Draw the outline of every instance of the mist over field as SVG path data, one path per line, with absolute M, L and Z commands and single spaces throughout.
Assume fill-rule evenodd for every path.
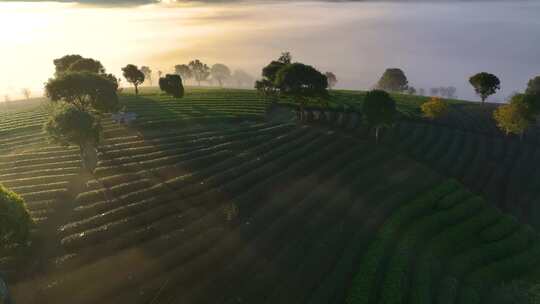
M 73 53 L 99 59 L 111 73 L 121 76 L 120 67 L 128 63 L 148 65 L 155 71 L 171 72 L 173 66 L 197 58 L 209 64 L 224 63 L 234 69 L 241 68 L 258 77 L 262 66 L 286 50 L 291 51 L 295 59 L 315 66 L 323 71 L 333 71 L 339 78 L 338 88 L 365 89 L 372 87 L 387 67 L 398 67 L 404 70 L 413 86 L 426 89 L 441 86 L 456 86 L 458 98 L 478 100 L 468 82 L 468 76 L 483 70 L 498 75 L 502 82 L 502 89 L 491 101 L 502 101 L 513 92 L 523 90 L 527 80 L 539 73 L 540 35 L 540 3 L 533 1 L 478 1 L 461 2 L 449 1 L 415 2 L 411 1 L 391 2 L 348 1 L 344 2 L 270 1 L 261 2 L 213 1 L 120 6 L 87 6 L 73 3 L 31 2 L 9 1 L 0 3 L 0 36 L 2 43 L 0 62 L 3 71 L 0 75 L 0 102 L 6 95 L 13 100 L 19 96 L 22 88 L 31 88 L 34 96 L 40 94 L 45 80 L 53 74 L 52 59 Z M 140 4 L 154 1 L 114 1 L 123 4 Z M 96 1 L 78 1 L 86 4 Z

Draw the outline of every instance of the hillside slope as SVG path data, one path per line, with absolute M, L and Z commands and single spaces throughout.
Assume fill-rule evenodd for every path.
M 458 303 L 488 302 L 490 293 L 505 283 L 518 279 L 532 284 L 538 282 L 539 240 L 536 232 L 499 211 L 483 198 L 442 174 L 419 161 L 407 149 L 397 150 L 391 145 L 374 145 L 371 140 L 354 133 L 317 126 L 264 121 L 264 104 L 252 91 L 193 90 L 182 100 L 171 100 L 150 92 L 138 98 L 129 95 L 122 98 L 127 110 L 140 114 L 134 126 L 122 126 L 104 117 L 105 139 L 99 150 L 99 165 L 93 177 L 80 176 L 76 150 L 44 144 L 41 132 L 33 129 L 15 131 L 3 138 L 5 155 L 0 158 L 0 181 L 23 193 L 37 221 L 35 232 L 42 240 L 33 244 L 29 258 L 15 251 L 2 253 L 2 269 L 11 269 L 12 286 L 18 303 L 98 303 L 342 303 L 442 303 L 440 299 Z M 396 142 L 392 137 L 388 132 L 386 142 Z

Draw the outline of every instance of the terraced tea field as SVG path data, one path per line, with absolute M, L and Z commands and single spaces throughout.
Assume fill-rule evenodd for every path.
M 12 132 L 1 138 L 8 146 L 0 160 L 0 181 L 25 197 L 36 221 L 35 232 L 42 240 L 33 244 L 28 258 L 16 251 L 3 253 L 1 268 L 11 270 L 12 286 L 17 303 L 209 303 L 409 303 L 489 303 L 489 294 L 503 283 L 516 279 L 538 283 L 540 260 L 540 241 L 535 231 L 496 209 L 491 203 L 440 172 L 420 162 L 404 148 L 398 151 L 391 145 L 374 145 L 370 139 L 315 125 L 299 125 L 293 121 L 265 122 L 265 104 L 251 91 L 198 89 L 190 91 L 184 100 L 171 100 L 147 90 L 139 99 L 128 94 L 121 98 L 127 110 L 138 113 L 138 122 L 132 126 L 119 125 L 104 117 L 105 138 L 99 149 L 99 164 L 93 176 L 80 175 L 77 150 L 28 141 L 12 147 L 23 136 L 41 137 L 40 129 Z M 424 137 L 415 135 L 410 139 L 411 144 Z M 40 117 L 42 110 L 35 110 L 33 115 Z M 33 265 L 37 256 L 40 265 Z

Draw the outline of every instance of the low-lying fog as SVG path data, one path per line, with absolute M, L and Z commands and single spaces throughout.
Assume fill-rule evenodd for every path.
M 256 2 L 250 1 L 223 4 L 150 5 L 135 7 L 85 7 L 77 4 L 0 2 L 0 100 L 18 97 L 22 88 L 32 88 L 35 97 L 53 70 L 52 59 L 74 52 L 101 60 L 109 72 L 121 76 L 120 67 L 128 63 L 148 65 L 154 70 L 170 71 L 176 65 L 197 57 L 208 64 L 220 62 L 229 65 L 232 69 L 241 68 L 258 77 L 262 66 L 285 50 L 291 51 L 296 60 L 314 65 L 323 71 L 333 71 L 339 78 L 338 88 L 365 89 L 371 87 L 387 67 L 401 67 L 414 87 L 427 89 L 437 86 L 456 86 L 459 98 L 476 98 L 468 83 L 468 77 L 475 72 L 485 71 L 495 73 L 501 78 L 503 90 L 491 100 L 501 101 L 515 90 L 523 90 L 528 79 L 540 74 L 540 1 L 424 2 Z

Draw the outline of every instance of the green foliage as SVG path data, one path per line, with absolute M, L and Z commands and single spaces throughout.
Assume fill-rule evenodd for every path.
M 537 76 L 529 80 L 525 94 L 529 95 L 533 95 L 540 96 L 540 76 Z
M 513 217 L 508 215 L 504 215 L 496 224 L 488 227 L 480 232 L 480 236 L 484 241 L 489 242 L 497 241 L 502 239 L 510 234 L 517 229 L 518 229 L 519 225 L 518 221 Z
M 248 86 L 252 86 L 254 82 L 254 78 L 249 74 L 243 70 L 235 70 L 232 76 L 233 79 L 239 87 Z
M 147 80 L 150 84 L 151 86 L 152 82 L 152 70 L 147 66 L 142 66 L 140 69 L 140 70 L 145 76 L 145 80 Z
M 493 304 L 537 304 L 533 300 L 532 288 L 526 283 L 521 281 L 512 281 L 512 282 L 504 284 L 493 289 L 489 296 L 488 303 Z
M 472 304 L 477 304 L 481 303 L 481 299 L 479 294 L 476 288 L 475 288 L 471 286 L 467 285 L 462 287 L 458 295 L 457 302 L 457 303 Z M 493 301 L 489 303 L 493 304 Z
M 13 244 L 24 244 L 28 241 L 30 234 L 30 229 L 32 224 L 32 220 L 27 209 L 24 201 L 20 196 L 4 187 L 4 186 L 0 184 L 0 248 Z
M 278 57 L 278 62 L 280 62 L 286 64 L 291 64 L 292 62 L 292 56 L 290 52 L 282 52 L 279 58 Z
M 112 112 L 117 110 L 119 106 L 117 93 L 118 83 L 114 82 L 112 75 L 101 75 L 89 72 L 68 72 L 48 81 L 45 87 L 46 96 L 55 102 L 62 101 L 74 106 L 83 111 L 95 110 L 101 112 Z
M 338 81 L 336 75 L 332 72 L 326 72 L 325 75 L 327 79 L 328 84 L 328 88 L 331 89 L 336 85 Z
M 387 92 L 380 90 L 372 90 L 366 94 L 362 110 L 368 125 L 376 129 L 376 139 L 378 142 L 378 133 L 380 128 L 392 126 L 397 116 L 396 104 L 394 100 Z
M 135 92 L 137 96 L 138 94 L 138 86 L 143 83 L 145 79 L 145 75 L 137 66 L 132 64 L 129 64 L 123 68 L 122 69 L 124 78 L 129 82 L 133 84 L 135 88 Z
M 60 75 L 68 70 L 72 64 L 82 59 L 85 59 L 80 55 L 67 55 L 60 58 L 54 60 L 53 62 L 55 66 L 55 76 L 60 76 Z
M 227 80 L 231 77 L 231 72 L 229 68 L 226 65 L 217 63 L 213 65 L 210 71 L 211 74 L 213 79 L 217 80 L 220 86 L 223 86 L 223 82 Z
M 71 64 L 67 70 L 67 72 L 88 72 L 92 73 L 101 74 L 105 73 L 105 69 L 102 64 L 98 61 L 90 58 L 82 58 L 78 60 Z
M 275 85 L 284 96 L 291 96 L 296 99 L 299 103 L 303 103 L 310 98 L 326 98 L 328 95 L 328 82 L 326 76 L 311 66 L 298 63 L 294 63 L 285 66 L 279 70 L 276 76 Z
M 435 119 L 443 116 L 447 114 L 449 110 L 448 105 L 441 99 L 437 97 L 432 97 L 430 101 L 423 103 L 421 107 L 424 116 L 430 119 Z
M 456 181 L 449 180 L 417 198 L 400 209 L 393 213 L 392 217 L 388 219 L 377 233 L 375 240 L 373 241 L 364 255 L 358 268 L 359 271 L 353 280 L 347 301 L 348 304 L 368 303 L 373 300 L 373 288 L 375 284 L 375 277 L 386 254 L 396 240 L 397 234 L 403 227 L 428 210 L 438 201 L 442 198 L 456 190 L 460 186 Z
M 180 64 L 182 65 L 175 65 L 174 70 L 175 68 L 175 74 L 180 75 L 183 80 L 185 80 L 193 78 L 193 73 L 188 65 L 184 64 Z
M 263 68 L 262 73 L 263 79 L 265 79 L 272 83 L 275 83 L 277 76 L 278 72 L 284 67 L 289 65 L 285 63 L 280 61 L 273 61 Z
M 377 88 L 381 90 L 391 91 L 396 92 L 401 92 L 405 91 L 408 87 L 408 82 L 407 78 L 402 70 L 397 68 L 390 68 L 385 71 L 381 77 L 377 84 Z
M 458 280 L 454 277 L 449 276 L 447 277 L 446 277 L 442 280 L 441 285 L 437 294 L 437 301 L 435 301 L 439 304 L 448 304 L 455 303 L 457 296 L 457 292 L 459 284 Z
M 469 81 L 475 90 L 475 92 L 482 98 L 482 103 L 491 95 L 495 94 L 500 88 L 500 81 L 498 77 L 494 75 L 485 72 L 481 72 L 470 77 Z
M 48 121 L 44 124 L 44 129 L 52 141 L 64 145 L 68 145 L 72 144 L 80 147 L 85 145 L 87 143 L 98 144 L 100 139 L 102 130 L 98 120 L 91 114 L 69 105 L 58 105 L 50 115 Z
M 182 98 L 184 95 L 184 88 L 182 82 L 182 80 L 180 76 L 175 74 L 169 74 L 165 76 L 167 77 L 160 78 L 159 83 L 160 89 L 168 94 L 169 94 L 176 98 Z
M 188 65 L 193 75 L 194 78 L 198 83 L 200 87 L 201 82 L 207 80 L 210 75 L 210 69 L 207 64 L 202 63 L 200 60 L 196 59 L 196 60 L 191 61 Z
M 522 95 L 517 95 L 512 98 L 512 103 L 500 106 L 494 111 L 493 116 L 496 122 L 498 127 L 507 134 L 515 134 L 521 136 L 529 126 L 532 120 L 531 113 L 530 109 L 526 103 L 522 102 Z

